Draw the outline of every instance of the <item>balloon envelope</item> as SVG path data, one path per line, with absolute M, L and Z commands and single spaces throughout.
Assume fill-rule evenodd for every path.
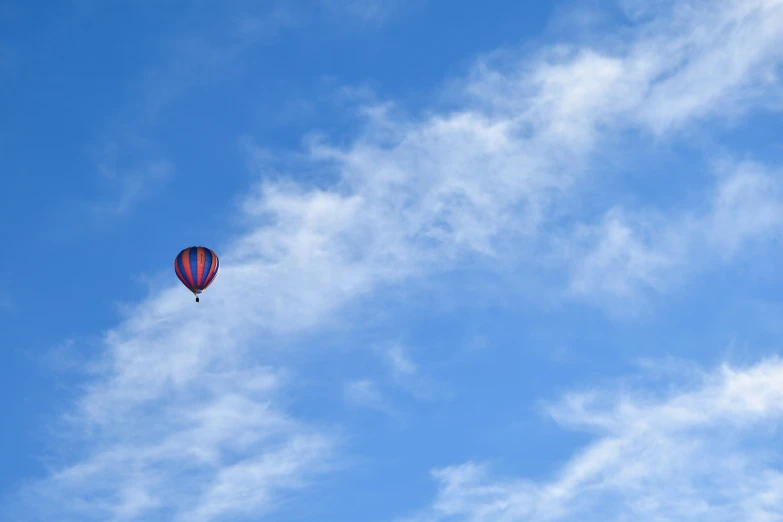
M 219 268 L 219 260 L 217 255 L 211 250 L 207 248 L 199 246 L 195 246 L 183 249 L 176 257 L 174 264 L 175 271 L 180 281 L 190 290 L 195 294 L 199 294 L 209 286 L 217 276 Z

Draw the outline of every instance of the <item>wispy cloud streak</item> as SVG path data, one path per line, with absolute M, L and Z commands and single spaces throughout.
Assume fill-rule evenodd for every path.
M 683 283 L 686 278 L 712 265 L 716 265 L 751 252 L 764 251 L 768 240 L 776 237 L 783 222 L 783 189 L 776 174 L 757 164 L 747 162 L 724 166 L 717 184 L 705 198 L 702 210 L 676 214 L 653 210 L 626 211 L 619 207 L 609 210 L 598 224 L 578 226 L 572 236 L 565 240 L 562 255 L 571 262 L 570 291 L 576 295 L 604 302 L 621 302 L 646 290 L 666 291 Z
M 718 371 L 700 376 L 698 385 L 689 389 L 680 386 L 678 391 L 663 396 L 647 391 L 623 389 L 596 389 L 586 393 L 572 393 L 547 410 L 563 426 L 595 432 L 596 439 L 577 453 L 547 480 L 505 479 L 493 477 L 488 467 L 472 462 L 433 471 L 440 488 L 432 507 L 404 520 L 412 522 L 459 521 L 481 522 L 523 520 L 535 521 L 587 520 L 619 521 L 631 518 L 642 521 L 707 519 L 716 521 L 745 520 L 749 522 L 776 520 L 783 516 L 783 498 L 778 491 L 783 481 L 774 435 L 783 420 L 783 364 L 775 358 L 747 368 L 721 367 Z

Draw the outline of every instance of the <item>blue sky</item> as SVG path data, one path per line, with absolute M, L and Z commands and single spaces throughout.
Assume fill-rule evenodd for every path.
M 676 520 L 763 521 L 783 519 L 783 472 L 777 435 L 783 422 L 783 362 L 780 358 L 782 179 L 783 1 L 445 2 L 318 0 L 295 2 L 5 2 L 0 8 L 0 168 L 4 182 L 0 229 L 7 250 L 0 310 L 5 342 L 0 357 L 0 519 L 18 521 L 301 521 L 458 522 Z M 197 305 L 173 273 L 173 258 L 188 245 L 205 245 L 219 253 L 222 272 Z

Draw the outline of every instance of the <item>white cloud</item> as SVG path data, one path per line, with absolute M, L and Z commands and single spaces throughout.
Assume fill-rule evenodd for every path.
M 397 411 L 383 394 L 375 382 L 369 379 L 361 379 L 345 383 L 343 393 L 344 400 L 349 404 L 376 410 L 392 416 L 398 415 Z
M 783 482 L 775 435 L 783 422 L 783 363 L 774 358 L 749 368 L 722 367 L 719 371 L 703 376 L 697 388 L 680 390 L 663 397 L 625 390 L 603 389 L 568 396 L 548 411 L 562 425 L 597 432 L 596 439 L 577 453 L 548 480 L 495 479 L 486 466 L 471 463 L 440 469 L 433 473 L 440 487 L 432 507 L 404 520 L 427 522 L 443 520 L 480 522 L 586 520 L 616 521 L 632 519 L 642 521 L 679 520 L 743 521 L 756 522 L 783 518 L 783 496 L 778 493 Z
M 400 345 L 395 344 L 387 351 L 387 356 L 392 368 L 395 378 L 404 378 L 410 376 L 415 375 L 417 371 L 417 366 L 412 362 L 404 349 Z
M 215 520 L 228 514 L 267 511 L 283 494 L 300 487 L 325 469 L 331 459 L 335 441 L 328 435 L 316 432 L 288 417 L 274 405 L 275 397 L 283 383 L 283 376 L 268 369 L 221 370 L 218 363 L 196 375 L 186 383 L 170 373 L 167 378 L 156 374 L 154 369 L 177 369 L 162 357 L 156 362 L 149 359 L 125 366 L 112 384 L 96 388 L 83 399 L 85 414 L 77 419 L 88 432 L 90 445 L 81 461 L 52 473 L 47 481 L 26 491 L 28 498 L 46 499 L 47 503 L 37 503 L 43 517 L 56 515 L 61 520 L 79 519 L 128 520 L 147 519 L 163 510 L 172 511 L 182 520 Z M 189 362 L 182 359 L 184 351 L 178 355 L 180 364 L 187 367 Z
M 317 437 L 298 437 L 289 441 L 279 450 L 223 468 L 192 511 L 185 514 L 180 518 L 184 521 L 210 521 L 227 514 L 237 514 L 258 516 L 269 510 L 277 499 L 271 494 L 285 488 L 303 488 L 302 477 L 313 473 L 312 466 L 322 460 L 325 452 L 329 451 L 330 442 Z
M 570 149 L 575 142 L 588 146 L 610 126 L 618 127 L 633 126 L 657 135 L 680 129 L 708 117 L 735 117 L 751 107 L 780 108 L 778 97 L 769 95 L 780 90 L 779 66 L 783 53 L 780 13 L 783 9 L 780 0 L 761 0 L 718 2 L 694 0 L 687 2 L 644 3 L 653 15 L 622 32 L 613 32 L 599 39 L 593 32 L 582 45 L 561 45 L 542 49 L 538 62 L 515 64 L 500 73 L 492 60 L 477 70 L 477 81 L 469 88 L 473 94 L 496 109 L 521 113 L 520 119 L 556 143 L 566 139 Z M 507 62 L 507 53 L 497 56 L 501 62 Z
M 704 227 L 709 244 L 730 256 L 735 254 L 751 241 L 770 238 L 778 235 L 778 231 L 783 221 L 783 188 L 778 181 L 780 173 L 765 170 L 762 166 L 750 163 L 745 163 L 737 166 L 731 174 L 722 180 L 713 198 L 711 213 L 705 217 Z
M 428 374 L 427 369 L 421 369 L 417 363 L 413 361 L 410 354 L 411 350 L 404 348 L 400 343 L 394 343 L 388 346 L 379 347 L 380 353 L 391 373 L 392 382 L 395 387 L 409 394 L 418 400 L 426 401 L 448 399 L 452 397 L 452 391 L 443 383 L 438 381 Z
M 783 222 L 783 189 L 776 175 L 753 163 L 723 165 L 720 179 L 701 212 L 688 211 L 677 214 L 648 211 L 625 212 L 618 208 L 609 210 L 598 225 L 579 227 L 574 234 L 562 243 L 565 257 L 569 259 L 572 267 L 570 290 L 575 294 L 597 300 L 624 298 L 636 295 L 646 287 L 661 291 L 667 290 L 694 272 L 719 260 L 726 260 L 745 254 L 744 249 L 750 249 L 778 236 Z
M 317 142 L 308 149 L 313 162 L 333 168 L 340 179 L 330 190 L 307 189 L 292 182 L 266 181 L 244 204 L 251 230 L 234 242 L 215 246 L 221 258 L 221 275 L 197 306 L 178 282 L 142 303 L 105 336 L 105 357 L 93 367 L 94 378 L 79 399 L 71 427 L 85 445 L 36 489 L 51 500 L 42 507 L 66 521 L 70 509 L 76 519 L 144 520 L 161 513 L 211 520 L 236 512 L 264 512 L 279 495 L 302 485 L 333 458 L 334 438 L 322 429 L 290 418 L 274 400 L 292 384 L 277 371 L 265 367 L 282 334 L 303 332 L 336 317 L 341 307 L 383 287 L 447 269 L 474 255 L 486 260 L 535 262 L 547 249 L 552 226 L 565 218 L 580 221 L 567 212 L 589 167 L 590 154 L 601 148 L 603 138 L 630 125 L 658 134 L 704 117 L 749 108 L 780 94 L 774 81 L 758 84 L 763 90 L 748 90 L 745 79 L 764 77 L 779 63 L 783 22 L 783 3 L 747 0 L 719 4 L 692 1 L 688 12 L 667 14 L 604 49 L 551 48 L 533 60 L 515 58 L 501 67 L 483 65 L 464 90 L 473 96 L 458 110 L 415 118 L 398 116 L 392 107 L 371 107 L 366 129 L 344 149 Z M 633 254 L 616 253 L 633 237 L 619 219 L 608 224 L 609 244 L 602 240 L 591 266 L 595 273 L 614 269 L 617 255 L 632 260 L 627 287 L 637 281 L 660 286 L 672 252 L 666 238 L 660 239 L 664 253 L 649 251 L 645 239 L 631 242 Z M 730 219 L 739 238 L 776 221 L 774 208 L 762 219 L 747 217 L 734 195 L 756 194 L 753 182 L 728 185 L 715 207 L 713 226 Z M 739 37 L 755 59 L 726 69 L 716 57 L 732 57 Z M 504 499 L 502 486 L 471 493 Z M 271 462 L 274 477 L 259 470 Z M 706 88 L 706 101 L 692 101 Z M 525 253 L 518 248 L 518 239 L 525 238 Z M 610 444 L 600 451 L 621 451 Z M 723 32 L 709 37 L 716 25 Z
M 783 54 L 783 38 L 780 31 L 780 12 L 783 4 L 778 0 L 762 0 L 747 2 L 729 2 L 714 4 L 694 2 L 672 6 L 683 16 L 677 22 L 692 27 L 691 31 L 680 33 L 672 40 L 669 35 L 661 34 L 645 42 L 640 51 L 649 58 L 657 55 L 660 49 L 672 50 L 675 59 L 659 70 L 649 93 L 649 101 L 641 111 L 641 119 L 658 132 L 681 124 L 690 118 L 719 113 L 723 116 L 734 116 L 750 101 L 780 107 L 779 102 L 766 96 L 770 87 L 779 88 L 778 64 Z M 696 46 L 704 51 L 695 55 L 690 51 Z M 705 5 L 712 9 L 702 9 Z M 662 19 L 661 24 L 669 22 Z

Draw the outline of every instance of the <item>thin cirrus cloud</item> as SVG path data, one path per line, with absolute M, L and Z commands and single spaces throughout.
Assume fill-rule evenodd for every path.
M 341 450 L 338 438 L 329 429 L 287 413 L 277 399 L 296 384 L 287 371 L 273 367 L 258 345 L 273 349 L 281 335 L 314 329 L 335 318 L 342 307 L 386 285 L 401 285 L 421 276 L 446 270 L 469 254 L 487 260 L 508 257 L 507 243 L 520 238 L 530 239 L 532 260 L 551 253 L 552 220 L 556 217 L 561 231 L 564 213 L 575 234 L 587 225 L 561 207 L 590 183 L 601 183 L 589 174 L 591 156 L 601 150 L 602 139 L 631 128 L 663 138 L 705 118 L 719 118 L 770 104 L 780 90 L 771 75 L 783 56 L 783 1 L 750 1 L 664 5 L 613 41 L 546 48 L 532 56 L 511 54 L 481 62 L 463 83 L 460 109 L 406 118 L 389 106 L 369 107 L 367 126 L 348 147 L 338 148 L 320 140 L 307 149 L 313 163 L 335 170 L 340 180 L 331 189 L 312 189 L 290 181 L 266 181 L 245 199 L 244 210 L 255 227 L 229 244 L 215 246 L 222 252 L 221 281 L 197 310 L 175 285 L 151 297 L 104 337 L 104 356 L 90 368 L 93 376 L 67 420 L 69 460 L 22 494 L 46 514 L 57 513 L 57 520 L 220 520 L 230 516 L 263 513 L 333 468 Z M 611 259 L 625 248 L 643 252 L 626 277 L 626 288 L 641 284 L 665 285 L 669 267 L 686 259 L 689 250 L 664 234 L 651 241 L 632 242 L 638 223 L 611 216 L 579 240 L 579 247 L 594 257 L 593 272 L 613 270 Z M 445 486 L 429 517 L 438 520 L 440 505 L 466 520 L 511 520 L 522 511 L 505 511 L 496 506 L 568 494 L 572 481 L 543 490 L 536 484 L 486 482 L 471 466 L 441 471 Z M 755 201 L 745 199 L 743 166 L 737 176 L 718 188 L 717 204 L 695 224 L 695 237 L 704 238 L 720 253 L 732 251 L 732 245 L 708 239 L 720 219 L 730 219 L 742 240 L 754 234 L 758 223 L 730 217 Z M 640 435 L 620 430 L 577 459 L 563 480 L 594 465 L 600 451 L 621 452 L 626 446 L 654 453 L 657 430 Z M 574 290 L 587 280 L 566 258 Z M 768 219 L 760 224 L 776 223 L 774 202 Z M 609 285 L 603 287 L 609 294 L 625 292 Z M 676 446 L 672 439 L 661 438 L 668 449 Z M 704 448 L 684 448 L 693 456 Z M 770 197 L 750 190 L 752 197 Z
M 112 116 L 101 140 L 92 147 L 99 151 L 95 156 L 95 165 L 103 181 L 108 182 L 111 194 L 90 207 L 100 218 L 125 216 L 130 213 L 141 203 L 160 195 L 175 176 L 174 162 L 160 154 L 154 141 L 143 137 L 159 123 L 169 107 L 191 89 L 209 83 L 211 78 L 219 78 L 235 69 L 255 46 L 266 45 L 276 41 L 281 33 L 297 25 L 295 15 L 282 5 L 273 5 L 264 12 L 248 3 L 241 2 L 228 8 L 222 6 L 213 12 L 198 10 L 192 20 L 185 16 L 178 22 L 203 28 L 205 24 L 211 24 L 210 30 L 174 30 L 160 46 L 161 65 L 144 69 L 137 79 L 137 84 L 129 105 Z M 229 35 L 224 41 L 216 37 L 214 33 Z
M 344 386 L 343 395 L 345 402 L 351 405 L 357 406 L 379 411 L 385 414 L 394 416 L 398 414 L 390 402 L 384 395 L 378 387 L 376 383 L 369 379 L 360 379 L 348 382 Z
M 162 160 L 157 161 L 150 161 L 137 168 L 119 169 L 108 163 L 99 164 L 99 170 L 107 182 L 112 186 L 114 197 L 94 204 L 92 208 L 100 217 L 113 216 L 123 216 L 133 211 L 137 206 L 154 197 L 170 182 L 174 174 L 172 163 Z
M 755 163 L 743 162 L 724 166 L 717 185 L 703 203 L 703 210 L 685 212 L 673 215 L 658 211 L 626 211 L 619 207 L 609 210 L 598 224 L 579 226 L 563 243 L 562 256 L 571 261 L 570 293 L 581 297 L 610 302 L 636 296 L 645 289 L 663 293 L 684 282 L 684 278 L 712 264 L 732 259 L 754 245 L 763 246 L 765 240 L 776 237 L 783 222 L 783 192 L 775 172 Z
M 411 522 L 464 521 L 478 522 L 547 521 L 583 520 L 588 521 L 655 520 L 768 521 L 783 518 L 783 478 L 775 448 L 775 435 L 783 419 L 783 365 L 779 359 L 772 359 L 739 370 L 724 366 L 712 372 L 692 376 L 698 383 L 660 397 L 646 391 L 609 388 L 571 394 L 545 410 L 554 420 L 565 427 L 596 433 L 595 439 L 545 481 L 494 477 L 489 467 L 471 462 L 432 471 L 439 488 L 431 507 L 399 521 Z

